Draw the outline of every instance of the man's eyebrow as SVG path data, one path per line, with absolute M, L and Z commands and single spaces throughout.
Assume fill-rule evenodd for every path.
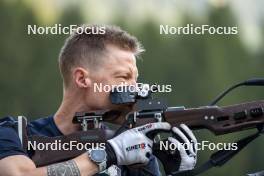
M 130 72 L 129 71 L 125 69 L 120 69 L 116 70 L 112 73 L 115 75 L 126 73 Z
M 113 70 L 113 75 L 126 74 L 128 74 L 133 75 L 134 73 L 133 69 L 130 67 L 127 69 L 118 69 L 114 71 Z M 135 72 L 136 75 L 135 76 L 137 79 L 139 76 L 139 74 L 137 70 Z

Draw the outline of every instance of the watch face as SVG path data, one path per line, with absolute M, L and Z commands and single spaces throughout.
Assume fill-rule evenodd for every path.
M 106 157 L 106 152 L 103 150 L 92 150 L 90 154 L 92 160 L 98 163 L 100 163 L 104 161 L 105 161 Z

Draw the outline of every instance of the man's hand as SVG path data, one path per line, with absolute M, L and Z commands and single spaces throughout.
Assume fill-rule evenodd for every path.
M 194 167 L 196 163 L 197 159 L 197 152 L 196 148 L 197 144 L 197 140 L 192 132 L 186 125 L 182 124 L 178 127 L 173 127 L 172 130 L 173 136 L 168 138 L 167 140 L 170 144 L 176 150 L 169 149 L 171 150 L 164 150 L 166 149 L 159 150 L 155 150 L 154 155 L 155 155 L 160 159 L 163 164 L 166 174 L 170 174 L 173 172 L 188 170 L 192 170 Z
M 114 138 L 110 140 L 108 140 L 108 144 L 106 148 L 107 154 L 111 160 L 108 166 L 114 164 L 122 165 L 143 164 L 147 164 L 149 161 L 149 157 L 152 152 L 153 140 L 148 137 L 152 135 L 161 131 L 169 131 L 171 128 L 170 124 L 165 122 L 157 122 L 159 123 L 154 123 L 146 124 L 146 125 L 131 129 L 124 132 Z
M 197 144 L 197 140 L 193 133 L 192 132 L 186 125 L 182 124 L 181 124 L 179 128 L 175 127 L 172 128 L 173 133 L 176 137 L 176 138 L 172 137 L 169 137 L 168 140 L 169 141 L 177 146 L 178 152 L 178 153 L 180 156 L 179 171 L 188 170 L 189 170 L 193 169 L 196 163 L 197 159 L 197 150 L 196 148 Z M 180 138 L 179 140 L 175 139 L 178 138 L 177 137 Z

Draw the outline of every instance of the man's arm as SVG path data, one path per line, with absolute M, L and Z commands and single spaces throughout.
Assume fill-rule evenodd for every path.
M 45 167 L 36 168 L 35 164 L 27 155 L 23 150 L 16 130 L 12 127 L 16 125 L 14 119 L 10 118 L 5 118 L 0 125 L 0 176 L 34 176 L 55 176 L 53 175 L 59 176 L 64 174 L 59 173 L 65 173 L 64 175 L 67 176 L 93 175 L 98 172 L 98 168 L 89 158 L 87 152 L 69 161 L 56 164 L 49 165 Z M 75 174 L 71 174 L 74 172 Z
M 68 161 L 50 165 L 44 167 L 36 168 L 36 167 L 32 160 L 27 157 L 28 156 L 20 155 L 16 155 L 7 157 L 1 160 L 0 161 L 0 176 L 83 176 L 83 175 L 87 176 L 96 174 L 98 171 L 98 166 L 93 163 L 89 158 L 86 152 L 83 154 L 73 159 Z
M 149 134 L 156 133 L 160 131 L 169 131 L 171 128 L 170 124 L 163 122 L 158 122 L 156 123 L 146 124 L 146 125 L 131 129 L 130 129 L 107 141 L 105 150 L 107 154 L 107 165 L 110 166 L 114 164 L 123 165 L 144 164 L 148 164 L 150 155 L 152 151 L 153 140 L 147 137 Z M 93 175 L 99 171 L 98 166 L 92 162 L 89 158 L 87 152 L 77 157 L 72 160 L 43 167 L 37 168 L 36 167 L 32 160 L 23 155 L 14 155 L 3 158 L 0 162 L 0 176 L 70 176 Z

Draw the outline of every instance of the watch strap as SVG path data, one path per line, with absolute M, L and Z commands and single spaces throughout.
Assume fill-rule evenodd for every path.
M 106 161 L 102 161 L 104 162 L 98 163 L 97 164 L 99 168 L 99 172 L 103 172 L 107 169 L 107 165 Z

